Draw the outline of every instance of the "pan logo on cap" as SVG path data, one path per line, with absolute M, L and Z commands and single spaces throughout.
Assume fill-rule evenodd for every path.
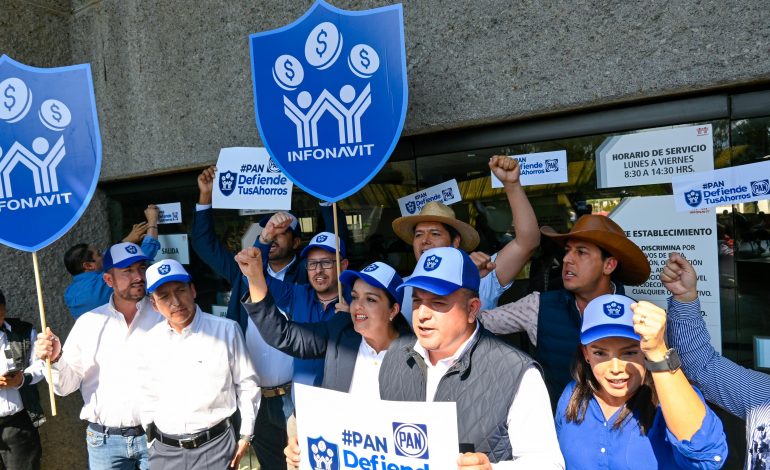
M 604 312 L 608 317 L 613 318 L 618 318 L 622 316 L 624 312 L 624 305 L 615 301 L 613 301 L 603 305 Z
M 362 272 L 372 272 L 378 269 L 380 267 L 376 264 L 372 264 L 364 268 Z
M 326 241 L 328 237 L 325 235 L 320 235 L 316 237 L 316 242 L 318 243 L 322 243 Z
M 436 255 L 431 255 L 425 259 L 424 266 L 425 271 L 432 271 L 439 267 L 439 266 L 441 262 L 442 258 Z
M 159 274 L 164 275 L 168 274 L 171 270 L 171 266 L 167 264 L 162 264 L 158 269 Z
M 133 245 L 129 245 L 125 247 L 126 252 L 127 252 L 132 255 L 137 253 L 137 247 Z

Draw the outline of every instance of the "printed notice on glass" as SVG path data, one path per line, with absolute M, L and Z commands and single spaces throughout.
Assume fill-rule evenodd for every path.
M 610 137 L 605 140 L 596 151 L 597 188 L 623 187 L 665 183 L 670 183 L 674 176 L 705 171 L 713 170 L 713 144 L 712 125 L 702 125 L 642 132 Z
M 520 182 L 522 186 L 527 186 L 545 184 L 553 184 L 564 183 L 568 181 L 567 158 L 565 149 L 557 151 L 544 152 L 520 155 L 513 155 L 508 157 L 518 160 L 521 170 Z M 503 188 L 502 182 L 492 173 L 491 180 L 493 188 Z
M 718 244 L 716 236 L 716 217 L 713 209 L 700 209 L 685 213 L 677 212 L 674 203 L 674 196 L 637 197 L 627 198 L 610 214 L 610 218 L 620 225 L 631 240 L 640 247 L 647 257 L 651 266 L 651 276 L 642 286 L 626 286 L 625 291 L 628 296 L 638 300 L 647 300 L 663 308 L 667 308 L 667 300 L 670 294 L 659 279 L 670 252 L 681 252 L 694 267 L 698 275 L 697 284 L 702 314 L 711 338 L 711 342 L 715 349 L 721 352 L 721 326 L 718 251 Z
M 446 205 L 450 205 L 462 200 L 456 178 L 411 194 L 398 199 L 398 203 L 402 216 L 407 216 L 419 213 L 423 206 L 429 202 L 433 201 L 440 202 Z
M 188 234 L 167 234 L 165 235 L 159 235 L 158 237 L 161 247 L 156 256 L 155 262 L 165 259 L 173 259 L 182 264 L 186 265 L 190 263 Z

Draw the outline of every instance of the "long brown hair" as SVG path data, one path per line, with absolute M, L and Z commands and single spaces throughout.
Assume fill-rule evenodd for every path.
M 565 414 L 568 422 L 583 423 L 588 405 L 595 394 L 601 390 L 601 386 L 596 379 L 590 366 L 585 359 L 582 352 L 582 348 L 579 344 L 571 369 L 571 374 L 576 383 L 569 400 Z M 626 402 L 611 428 L 616 430 L 623 426 L 630 414 L 638 409 L 638 419 L 642 434 L 646 435 L 652 424 L 655 416 L 657 399 L 652 379 L 652 375 L 648 373 L 639 389 Z

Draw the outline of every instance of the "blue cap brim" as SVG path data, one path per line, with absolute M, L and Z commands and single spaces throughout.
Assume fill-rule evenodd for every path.
M 418 276 L 409 279 L 396 289 L 400 290 L 407 286 L 409 286 L 422 289 L 437 295 L 449 295 L 461 288 L 461 286 L 442 279 L 437 279 L 432 277 L 422 276 Z
M 300 256 L 302 258 L 306 257 L 307 253 L 312 249 L 316 248 L 320 248 L 324 250 L 333 254 L 337 251 L 333 248 L 321 244 L 313 245 L 312 244 L 307 246 L 301 251 Z M 345 257 L 344 256 L 341 252 L 341 257 Z
M 616 324 L 612 325 L 604 324 L 600 324 L 581 333 L 580 337 L 582 345 L 587 345 L 598 340 L 610 337 L 619 337 L 632 339 L 638 341 L 640 340 L 640 336 L 636 334 L 633 328 L 627 325 L 622 325 Z
M 138 254 L 135 256 L 129 257 L 117 263 L 112 264 L 109 268 L 105 269 L 106 270 L 113 268 L 125 268 L 130 266 L 135 263 L 143 261 L 150 261 L 150 258 L 143 254 Z
M 190 283 L 192 279 L 189 274 L 176 274 L 163 277 L 151 285 L 147 287 L 147 292 L 152 293 L 159 287 L 164 284 L 170 282 L 179 282 Z

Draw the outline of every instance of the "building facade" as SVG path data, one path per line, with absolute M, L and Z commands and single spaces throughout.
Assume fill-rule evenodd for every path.
M 445 2 L 429 0 L 403 3 L 410 101 L 403 134 L 390 161 L 366 188 L 341 202 L 354 240 L 353 263 L 366 263 L 375 255 L 408 270 L 412 250 L 397 242 L 389 224 L 399 213 L 396 198 L 450 179 L 457 179 L 464 201 L 454 207 L 460 216 L 480 227 L 485 249 L 491 251 L 510 234 L 510 219 L 501 190 L 491 190 L 486 160 L 495 153 L 519 154 L 562 149 L 568 151 L 569 183 L 526 188 L 540 221 L 564 231 L 579 212 L 611 210 L 624 197 L 672 194 L 670 184 L 597 188 L 595 152 L 607 137 L 651 129 L 710 124 L 713 130 L 714 169 L 762 161 L 770 152 L 770 18 L 766 2 L 680 1 L 479 1 Z M 196 176 L 203 167 L 214 163 L 221 147 L 261 145 L 255 123 L 248 39 L 250 33 L 277 28 L 296 20 L 311 6 L 311 1 L 276 1 L 4 0 L 0 4 L 0 52 L 32 66 L 47 67 L 91 63 L 103 144 L 103 160 L 99 188 L 84 216 L 65 237 L 40 252 L 47 319 L 53 329 L 64 336 L 72 324 L 61 297 L 69 279 L 61 258 L 70 245 L 83 241 L 106 247 L 126 234 L 148 203 L 182 202 L 182 224 L 161 225 L 161 234 L 187 234 L 197 196 Z M 722 353 L 748 367 L 759 367 L 754 356 L 755 337 L 770 336 L 770 318 L 763 308 L 770 299 L 762 280 L 770 273 L 770 233 L 767 201 L 722 207 L 717 222 L 720 240 L 730 239 L 732 251 L 719 256 Z M 4 267 L 0 275 L 0 287 L 6 294 L 10 314 L 39 322 L 30 255 L 0 246 Z M 222 303 L 227 287 L 191 254 L 191 267 L 198 283 L 203 308 Z M 79 433 L 66 446 L 57 430 L 75 427 L 77 399 L 68 399 L 74 415 L 53 419 L 41 430 L 51 446 L 45 448 L 46 459 L 62 448 L 84 446 Z M 243 232 L 259 217 L 217 210 L 218 233 L 237 249 Z M 316 228 L 314 199 L 295 188 L 293 206 L 308 233 Z M 733 466 L 743 459 L 742 425 L 728 420 Z M 332 1 L 337 8 L 359 10 L 388 4 L 380 1 Z M 528 282 L 519 282 L 504 300 L 512 300 L 526 293 Z M 73 451 L 73 463 L 84 454 Z

